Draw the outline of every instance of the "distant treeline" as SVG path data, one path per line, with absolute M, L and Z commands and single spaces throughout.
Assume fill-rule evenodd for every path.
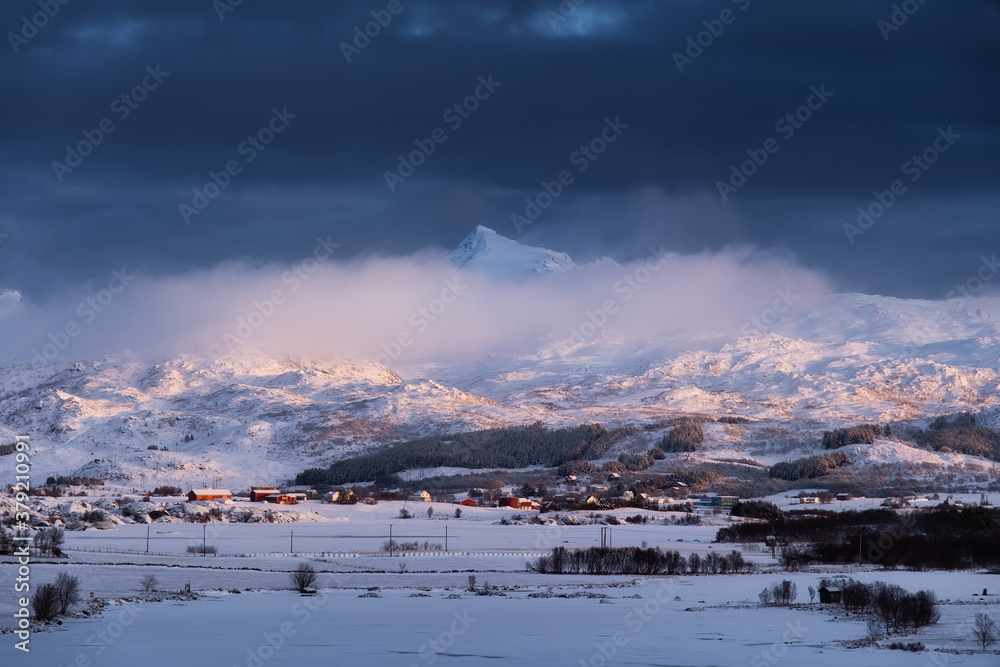
M 856 426 L 836 429 L 824 432 L 822 438 L 822 446 L 826 449 L 834 449 L 853 444 L 871 444 L 878 438 L 890 435 L 890 430 L 888 424 L 884 429 L 878 424 L 863 424 Z
M 660 444 L 660 448 L 665 452 L 693 452 L 704 439 L 704 435 L 703 430 L 699 424 L 693 423 L 685 423 L 677 426 L 670 430 L 663 438 Z
M 618 441 L 639 432 L 639 428 L 627 427 L 609 430 L 596 424 L 560 429 L 548 429 L 539 422 L 529 426 L 488 429 L 445 436 L 433 436 L 388 446 L 363 456 L 334 463 L 328 469 L 316 468 L 306 470 L 296 476 L 296 484 L 321 484 L 336 485 L 374 481 L 379 484 L 394 485 L 399 483 L 396 473 L 412 469 L 440 467 L 489 468 L 520 468 L 535 465 L 556 467 L 573 460 L 599 459 Z
M 935 450 L 978 456 L 1000 461 L 1000 431 L 976 424 L 975 417 L 968 413 L 962 413 L 950 419 L 942 416 L 934 420 L 926 430 L 914 429 L 906 429 L 901 435 L 923 447 L 928 446 Z M 876 438 L 891 435 L 890 425 L 881 426 L 877 424 L 860 425 L 823 432 L 822 446 L 827 449 L 836 449 L 847 445 L 863 443 L 872 444 Z
M 914 438 L 917 443 L 923 446 L 929 446 L 933 449 L 948 452 L 956 452 L 968 455 L 980 456 L 1000 461 L 1000 431 L 976 425 L 974 416 L 964 413 L 949 421 L 943 417 L 939 417 L 931 423 L 926 431 L 918 431 Z
M 891 567 L 954 569 L 1000 566 L 1000 509 L 981 507 L 969 507 L 960 510 L 940 508 L 915 512 L 899 512 L 887 509 L 835 512 L 818 512 L 808 515 L 787 514 L 772 517 L 766 522 L 744 523 L 720 528 L 715 539 L 720 542 L 764 542 L 771 536 L 784 543 L 808 543 L 807 547 L 795 551 L 788 560 L 801 565 L 813 562 L 842 564 L 861 561 Z
M 843 466 L 850 465 L 850 458 L 844 452 L 838 452 L 831 455 L 822 455 L 809 457 L 788 461 L 779 462 L 769 468 L 769 477 L 791 481 L 802 479 L 811 479 L 825 475 L 837 468 Z
M 644 575 L 717 574 L 753 573 L 758 570 L 756 564 L 745 560 L 740 552 L 735 550 L 726 555 L 712 552 L 703 557 L 695 552 L 685 559 L 678 551 L 664 551 L 659 548 L 627 547 L 594 547 L 572 551 L 562 547 L 554 547 L 550 554 L 541 556 L 532 563 L 528 563 L 529 570 L 543 574 Z

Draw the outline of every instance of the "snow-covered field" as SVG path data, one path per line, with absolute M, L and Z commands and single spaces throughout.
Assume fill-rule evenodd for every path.
M 597 576 L 584 583 L 563 578 L 521 575 L 507 584 L 489 575 L 494 584 L 508 586 L 504 596 L 479 596 L 467 592 L 465 574 L 410 576 L 406 582 L 384 575 L 379 582 L 363 575 L 322 575 L 320 596 L 305 598 L 284 590 L 245 593 L 207 592 L 197 600 L 144 603 L 109 607 L 100 617 L 68 621 L 53 631 L 33 635 L 30 665 L 70 665 L 82 655 L 89 665 L 259 665 L 263 664 L 464 665 L 607 665 L 733 665 L 808 664 L 915 665 L 937 658 L 940 664 L 997 665 L 997 654 L 939 653 L 918 655 L 885 649 L 847 648 L 845 641 L 864 637 L 864 619 L 836 608 L 804 603 L 801 591 L 817 582 L 817 575 L 791 574 L 800 589 L 799 604 L 792 608 L 758 608 L 755 593 L 779 577 L 772 575 L 616 580 Z M 977 610 L 1000 612 L 999 605 L 943 604 L 941 623 L 905 640 L 922 642 L 931 650 L 970 652 L 974 644 L 963 626 Z M 996 581 L 995 577 L 977 575 L 885 573 L 877 577 L 912 588 L 934 588 L 941 597 L 958 596 Z M 532 593 L 547 595 L 551 585 L 553 597 L 529 597 Z
M 31 584 L 51 583 L 60 571 L 79 576 L 85 601 L 90 595 L 115 601 L 94 617 L 77 616 L 31 636 L 30 665 L 240 665 L 260 667 L 265 664 L 460 665 L 794 665 L 903 665 L 928 664 L 997 665 L 1000 653 L 976 654 L 966 625 L 978 610 L 1000 619 L 1000 576 L 971 572 L 882 571 L 871 567 L 820 567 L 793 573 L 780 571 L 769 553 L 755 549 L 745 555 L 765 570 L 753 575 L 652 577 L 535 574 L 524 565 L 550 546 L 584 547 L 599 544 L 601 525 L 500 525 L 497 519 L 519 514 L 511 509 L 464 508 L 461 519 L 445 514 L 453 505 L 406 503 L 410 509 L 435 508 L 434 518 L 397 519 L 402 503 L 384 502 L 374 506 L 309 504 L 288 508 L 318 520 L 279 524 L 150 524 L 150 555 L 97 550 L 144 550 L 147 525 L 118 525 L 112 530 L 66 531 L 69 559 L 40 559 L 32 565 Z M 837 606 L 810 603 L 807 587 L 818 587 L 820 578 L 842 574 L 867 582 L 881 580 L 914 590 L 931 589 L 943 603 L 941 622 L 901 641 L 922 641 L 933 654 L 851 647 L 848 642 L 865 636 L 864 619 Z M 711 516 L 711 526 L 680 526 L 656 524 L 611 526 L 615 546 L 648 544 L 688 552 L 728 551 L 736 546 L 710 542 L 726 517 Z M 387 538 L 390 523 L 396 540 L 442 542 L 448 526 L 448 553 L 389 555 L 377 549 Z M 793 608 L 759 607 L 757 593 L 781 578 L 795 581 L 799 591 Z M 319 573 L 317 597 L 302 597 L 290 591 L 289 572 L 302 562 L 310 562 Z M 142 601 L 139 582 L 150 573 L 158 579 L 157 590 L 179 592 L 188 584 L 198 598 Z M 200 544 L 203 532 L 221 555 L 203 557 L 184 554 L 187 544 Z M 482 596 L 468 591 L 469 575 L 500 589 L 505 595 Z M 0 591 L 13 591 L 16 568 L 5 563 L 0 569 Z M 0 618 L 11 618 L 15 608 L 11 593 L 0 594 Z M 616 509 L 615 515 L 639 512 Z

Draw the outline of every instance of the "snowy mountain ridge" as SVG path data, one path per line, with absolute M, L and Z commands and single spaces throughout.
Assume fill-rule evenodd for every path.
M 982 298 L 962 304 L 840 293 L 798 317 L 782 319 L 764 330 L 735 335 L 664 333 L 636 343 L 605 336 L 580 343 L 548 336 L 531 352 L 499 351 L 478 362 L 446 365 L 439 362 L 391 369 L 371 359 L 322 359 L 270 354 L 247 349 L 216 357 L 182 354 L 150 362 L 124 353 L 98 360 L 58 360 L 50 364 L 10 363 L 0 366 L 0 440 L 9 442 L 17 435 L 30 434 L 36 446 L 36 475 L 85 475 L 149 486 L 273 483 L 376 445 L 437 433 L 542 422 L 553 427 L 592 422 L 614 425 L 650 422 L 686 414 L 745 416 L 762 430 L 778 428 L 807 455 L 823 428 L 866 421 L 924 420 L 940 414 L 972 410 L 986 426 L 1000 424 L 1000 333 L 995 322 L 1000 310 L 999 300 Z M 528 248 L 479 226 L 451 256 L 462 269 L 519 278 L 575 268 L 568 256 L 543 249 Z M 712 431 L 720 446 L 730 446 L 724 428 Z M 749 430 L 743 437 L 772 439 Z

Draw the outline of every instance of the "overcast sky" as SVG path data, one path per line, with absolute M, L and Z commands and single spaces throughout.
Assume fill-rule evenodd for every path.
M 71 282 L 102 281 L 122 265 L 153 277 L 178 275 L 235 260 L 264 263 L 293 261 L 312 252 L 317 236 L 332 237 L 343 257 L 408 254 L 427 247 L 452 248 L 479 223 L 519 240 L 568 252 L 580 262 L 606 255 L 625 262 L 643 256 L 650 244 L 690 254 L 742 243 L 787 254 L 828 276 L 837 290 L 940 298 L 1000 249 L 1000 87 L 1000 3 L 983 0 L 904 1 L 912 15 L 894 11 L 890 0 L 846 0 L 824 3 L 770 0 L 658 1 L 458 1 L 270 2 L 247 0 L 223 13 L 224 0 L 172 0 L 168 3 L 76 0 L 43 17 L 38 1 L 11 0 L 2 5 L 0 142 L 0 286 L 21 289 L 29 299 L 44 300 Z M 518 231 L 511 218 L 565 169 L 572 180 L 550 206 Z M 434 152 L 403 181 L 385 178 L 439 127 Z M 896 200 L 866 228 L 846 228 L 898 179 Z M 232 160 L 238 172 L 212 200 L 196 201 L 195 194 Z M 749 152 L 768 158 L 747 179 L 730 179 Z M 261 151 L 241 143 L 269 126 L 281 129 Z M 359 39 L 374 10 L 387 25 Z M 925 151 L 934 164 L 905 164 Z M 84 143 L 80 162 L 66 153 Z M 602 154 L 574 153 L 588 144 Z

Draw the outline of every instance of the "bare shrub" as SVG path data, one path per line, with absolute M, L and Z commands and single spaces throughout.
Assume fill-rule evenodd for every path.
M 80 601 L 80 585 L 78 577 L 65 573 L 61 573 L 56 577 L 55 587 L 57 591 L 59 603 L 59 614 L 66 614 L 71 606 Z
M 141 589 L 145 592 L 151 592 L 156 590 L 156 586 L 158 585 L 158 581 L 155 575 L 147 574 L 141 579 L 140 584 Z
M 986 613 L 981 612 L 976 614 L 973 625 L 973 636 L 977 643 L 981 645 L 984 652 L 994 643 L 998 640 L 998 631 L 996 622 Z
M 317 579 L 317 575 L 315 570 L 311 564 L 303 562 L 299 564 L 297 568 L 290 573 L 290 578 L 293 585 L 298 591 L 302 592 L 306 589 L 314 586 Z
M 41 621 L 49 621 L 55 618 L 59 611 L 60 606 L 59 593 L 55 585 L 51 584 L 42 584 L 35 592 L 31 599 L 31 604 L 35 618 Z

